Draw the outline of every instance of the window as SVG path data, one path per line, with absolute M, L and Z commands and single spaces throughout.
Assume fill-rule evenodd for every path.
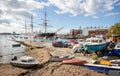
M 22 60 L 22 62 L 28 62 L 26 60 Z
M 98 41 L 101 43 L 102 41 L 103 40 Z
M 120 45 L 117 45 L 117 48 L 120 48 Z
M 27 61 L 29 62 L 33 62 L 35 60 L 31 59 L 29 60 Z
M 22 45 L 20 44 L 15 44 L 11 46 L 15 47 L 20 47 Z
M 28 37 L 24 37 L 24 39 L 28 39 Z
M 96 42 L 95 43 L 99 41 L 97 40 L 92 40 L 92 42 Z
M 88 42 L 92 42 L 89 40 L 85 41 Z

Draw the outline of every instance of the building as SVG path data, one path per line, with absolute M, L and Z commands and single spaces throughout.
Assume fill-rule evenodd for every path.
M 78 29 L 71 29 L 69 33 L 65 34 L 57 34 L 57 37 L 64 38 L 79 38 L 83 37 L 83 29 L 82 31 L 81 27 Z
M 83 35 L 86 36 L 91 36 L 89 37 L 97 35 L 102 35 L 106 36 L 109 28 L 107 27 L 87 27 L 83 28 Z
M 112 41 L 116 42 L 120 42 L 120 34 L 113 34 L 112 37 Z
M 92 36 L 101 35 L 106 36 L 108 32 L 108 29 L 97 29 L 93 30 L 89 30 L 88 32 L 88 34 L 91 38 Z
M 71 29 L 69 35 L 70 36 L 74 38 L 79 38 L 83 36 L 83 32 L 81 28 L 77 29 Z

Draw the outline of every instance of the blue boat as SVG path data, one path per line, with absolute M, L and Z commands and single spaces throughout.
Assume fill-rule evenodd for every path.
M 105 39 L 92 37 L 91 38 L 87 38 L 85 44 L 84 43 L 85 49 L 86 50 L 89 52 L 93 52 L 100 51 L 107 48 L 107 43 L 109 43 L 104 40 Z
M 83 64 L 90 70 L 92 70 L 105 73 L 110 73 L 108 72 L 112 70 L 116 70 L 120 71 L 120 66 L 114 66 L 110 65 L 112 66 L 107 65 L 95 64 L 91 64 L 87 63 L 89 64 Z
M 116 44 L 117 45 L 113 48 L 115 49 L 112 49 L 111 53 L 110 51 L 110 56 L 120 56 L 120 43 Z

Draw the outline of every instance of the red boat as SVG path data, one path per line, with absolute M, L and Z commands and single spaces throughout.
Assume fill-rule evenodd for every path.
M 62 62 L 64 60 L 68 60 L 74 58 L 74 56 L 54 56 L 50 58 L 49 61 L 56 62 Z
M 63 60 L 62 63 L 67 64 L 72 64 L 83 65 L 85 62 L 86 64 L 86 61 L 81 59 L 72 59 L 68 60 Z

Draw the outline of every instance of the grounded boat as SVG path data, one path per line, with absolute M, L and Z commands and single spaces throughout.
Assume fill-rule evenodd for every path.
M 39 61 L 36 60 L 32 57 L 27 56 L 23 56 L 21 57 L 17 60 L 10 61 L 10 64 L 14 66 L 20 67 L 27 68 L 33 67 L 39 65 Z
M 87 38 L 85 44 L 84 43 L 85 49 L 86 50 L 89 52 L 93 52 L 100 51 L 107 48 L 107 43 L 104 39 L 100 38 L 96 38 L 92 37 L 91 38 Z
M 78 40 L 77 40 L 79 45 L 83 45 L 85 42 L 85 40 L 84 39 L 80 39 Z
M 117 60 L 113 60 L 109 62 L 107 62 L 105 61 L 100 64 L 96 64 L 88 63 L 84 64 L 88 69 L 96 71 L 105 73 L 109 73 L 109 71 L 117 70 L 116 71 L 118 70 L 119 72 L 120 68 L 120 60 L 115 61 Z
M 72 59 L 68 60 L 63 60 L 62 63 L 67 64 L 73 64 L 78 65 L 82 65 L 86 63 L 86 60 L 78 59 Z
M 112 49 L 108 55 L 111 56 L 120 56 L 120 43 L 116 44 L 117 45 L 113 48 L 115 49 Z
M 105 65 L 93 64 L 85 64 L 85 65 L 88 69 L 100 72 L 109 73 L 110 70 L 120 70 L 120 67 L 116 66 L 111 66 Z
M 74 56 L 54 56 L 50 58 L 49 61 L 54 62 L 62 62 L 64 60 L 68 60 L 74 58 Z

